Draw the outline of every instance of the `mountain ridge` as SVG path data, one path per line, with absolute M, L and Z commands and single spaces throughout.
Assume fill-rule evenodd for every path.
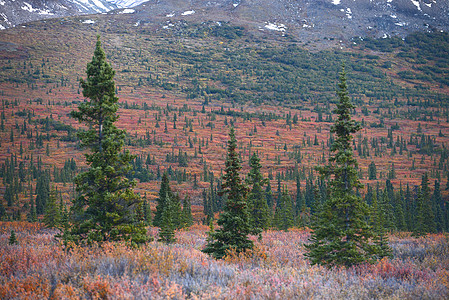
M 175 0 L 152 1 L 132 0 L 78 0 L 48 1 L 38 7 L 39 1 L 14 1 L 20 10 L 8 9 L 17 15 L 23 14 L 27 16 L 18 19 L 21 23 L 39 19 L 39 17 L 62 17 L 73 15 L 99 13 L 106 13 L 110 15 L 121 14 L 127 14 L 126 18 L 118 20 L 141 25 L 146 23 L 163 22 L 165 26 L 174 27 L 167 24 L 172 20 L 182 20 L 196 22 L 213 21 L 217 22 L 224 21 L 247 26 L 252 30 L 278 32 L 282 35 L 290 35 L 309 41 L 326 38 L 348 40 L 353 37 L 372 37 L 405 36 L 414 31 L 449 31 L 449 3 L 444 1 L 430 0 L 302 0 L 295 1 L 289 0 L 224 0 L 218 1 L 196 0 L 187 1 Z M 0 23 L 1 29 L 14 26 L 13 18 L 6 14 L 6 2 L 0 0 L 0 15 L 4 19 Z M 96 6 L 82 12 L 78 9 L 68 10 L 58 13 L 51 11 L 50 6 L 56 11 L 56 7 L 81 4 L 86 8 L 88 3 Z

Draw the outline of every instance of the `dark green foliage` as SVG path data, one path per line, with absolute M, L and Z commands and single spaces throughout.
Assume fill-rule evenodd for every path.
M 164 206 L 160 221 L 160 226 L 159 237 L 158 241 L 166 243 L 172 243 L 176 242 L 175 233 L 175 209 L 173 205 L 173 196 L 171 198 L 167 189 L 166 193 Z
M 47 202 L 43 219 L 43 223 L 45 224 L 47 228 L 55 228 L 59 226 L 61 221 L 61 212 L 57 203 L 56 195 L 56 191 L 52 190 L 50 194 L 49 200 Z
M 142 199 L 133 190 L 135 181 L 129 181 L 126 177 L 131 168 L 130 161 L 134 158 L 127 150 L 123 151 L 124 141 L 126 132 L 117 128 L 114 124 L 118 119 L 118 99 L 115 95 L 115 84 L 113 80 L 115 73 L 109 63 L 105 61 L 106 56 L 103 50 L 98 36 L 96 46 L 92 60 L 87 66 L 87 80 L 80 79 L 80 83 L 83 89 L 83 95 L 90 100 L 80 103 L 77 111 L 72 111 L 71 116 L 87 126 L 86 130 L 78 132 L 82 147 L 90 149 L 90 153 L 85 154 L 88 170 L 76 176 L 75 181 L 79 195 L 73 202 L 71 210 L 73 224 L 69 235 L 76 243 L 85 244 L 108 241 L 125 240 L 137 244 L 149 241 L 144 223 L 134 217 Z
M 292 200 L 289 194 L 288 195 L 288 190 L 284 188 L 279 204 L 276 208 L 273 222 L 275 227 L 280 230 L 288 231 L 289 228 L 293 227 L 294 223 L 293 206 Z
M 155 215 L 153 219 L 153 225 L 157 227 L 160 227 L 162 216 L 162 214 L 164 210 L 166 205 L 167 197 L 174 198 L 174 194 L 171 190 L 168 176 L 167 172 L 164 172 L 162 176 L 161 187 L 160 186 L 159 196 L 157 199 L 157 203 Z
M 193 225 L 193 218 L 191 210 L 191 203 L 189 195 L 184 198 L 183 204 L 182 217 L 182 226 L 180 227 L 187 228 Z
M 251 189 L 248 195 L 248 206 L 250 215 L 250 219 L 251 225 L 255 230 L 260 229 L 264 230 L 268 228 L 270 224 L 271 215 L 263 189 L 263 186 L 269 181 L 264 178 L 260 171 L 262 167 L 260 163 L 260 159 L 256 153 L 253 153 L 250 159 L 250 171 L 247 177 L 247 183 Z
M 255 230 L 251 227 L 246 198 L 248 190 L 247 186 L 242 181 L 239 174 L 241 167 L 238 153 L 236 152 L 237 144 L 234 128 L 231 127 L 229 135 L 228 148 L 225 172 L 223 179 L 222 192 L 227 195 L 227 200 L 223 211 L 218 220 L 219 229 L 210 233 L 209 240 L 206 246 L 202 251 L 218 259 L 224 258 L 228 251 L 232 250 L 239 253 L 253 248 L 253 243 L 248 237 L 249 234 L 259 234 L 261 230 Z
M 440 189 L 440 184 L 438 180 L 435 180 L 434 191 L 433 195 L 432 196 L 432 204 L 433 212 L 435 217 L 436 227 L 437 232 L 441 232 L 446 231 L 446 230 L 445 207 L 443 198 L 442 197 Z
M 421 187 L 418 195 L 416 207 L 416 211 L 415 224 L 413 234 L 415 236 L 421 236 L 427 233 L 432 233 L 436 232 L 436 226 L 434 212 L 433 212 L 428 177 L 426 172 L 422 177 Z
M 377 173 L 376 166 L 374 162 L 371 162 L 368 168 L 368 174 L 369 180 L 376 180 L 377 178 Z
M 388 226 L 387 213 L 390 208 L 388 207 L 385 201 L 378 202 L 376 193 L 374 190 L 372 197 L 372 209 L 371 222 L 375 233 L 374 242 L 378 249 L 377 254 L 378 258 L 389 257 L 392 255 L 392 251 L 388 244 Z
M 360 130 L 360 125 L 351 119 L 351 111 L 355 108 L 348 96 L 345 71 L 343 66 L 341 73 L 338 94 L 339 100 L 335 112 L 339 115 L 331 128 L 331 132 L 336 134 L 336 138 L 331 147 L 331 153 L 328 165 L 318 169 L 322 176 L 329 179 L 330 194 L 328 199 L 322 206 L 321 210 L 317 212 L 316 219 L 311 227 L 313 231 L 310 239 L 311 243 L 305 246 L 308 251 L 306 255 L 310 260 L 312 264 L 320 264 L 328 267 L 341 266 L 350 266 L 372 261 L 377 258 L 377 247 L 369 242 L 375 235 L 367 221 L 369 214 L 369 207 L 361 198 L 356 196 L 355 190 L 361 187 L 357 172 L 358 164 L 353 154 L 351 142 L 353 134 Z
M 18 244 L 18 241 L 14 230 L 11 230 L 10 236 L 8 242 L 9 245 L 13 245 Z

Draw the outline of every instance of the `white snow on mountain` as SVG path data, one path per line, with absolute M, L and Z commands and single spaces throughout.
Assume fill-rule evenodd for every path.
M 119 14 L 131 14 L 135 12 L 135 10 L 133 9 L 125 9 L 121 11 L 120 10 Z
M 149 1 L 147 0 L 107 0 L 107 1 L 116 5 L 117 7 L 122 8 L 131 8 L 141 4 L 144 2 Z
M 186 11 L 180 14 L 183 16 L 185 16 L 195 14 L 195 11 L 194 10 L 190 10 L 188 11 Z

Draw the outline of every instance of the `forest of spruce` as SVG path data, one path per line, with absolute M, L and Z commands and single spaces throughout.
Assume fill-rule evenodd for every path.
M 308 44 L 291 38 L 254 34 L 239 25 L 187 24 L 175 34 L 114 28 L 82 28 L 71 22 L 49 20 L 0 32 L 0 271 L 0 299 L 305 299 L 316 298 L 347 299 L 442 299 L 449 296 L 449 51 L 449 34 L 442 32 L 414 33 L 405 38 L 363 39 L 346 48 L 309 51 Z M 105 80 L 100 89 L 94 83 Z

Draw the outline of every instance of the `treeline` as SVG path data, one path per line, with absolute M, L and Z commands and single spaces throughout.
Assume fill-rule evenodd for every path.
M 287 172 L 287 176 L 277 173 L 276 177 L 277 187 L 273 190 L 269 179 L 262 176 L 260 172 L 261 165 L 258 156 L 254 153 L 250 161 L 251 170 L 247 176 L 247 182 L 250 186 L 251 191 L 248 197 L 248 207 L 253 207 L 252 217 L 264 224 L 261 228 L 275 228 L 281 230 L 287 230 L 292 227 L 302 227 L 309 226 L 314 215 L 319 211 L 322 204 L 326 202 L 329 192 L 325 181 L 315 176 L 311 170 L 306 176 L 303 171 L 297 168 Z M 361 197 L 373 209 L 385 211 L 386 218 L 384 228 L 389 231 L 408 231 L 422 233 L 449 232 L 449 203 L 442 198 L 440 181 L 435 179 L 433 192 L 431 192 L 428 174 L 424 173 L 421 184 L 411 186 L 407 184 L 394 187 L 390 179 L 386 179 L 385 183 L 367 184 L 364 191 L 356 190 L 356 194 Z M 202 223 L 208 224 L 213 220 L 216 213 L 221 212 L 227 197 L 221 195 L 221 179 L 216 178 L 211 173 L 209 188 L 203 190 L 202 195 L 205 218 Z M 288 191 L 286 183 L 283 179 L 289 180 L 292 176 L 296 181 L 296 192 L 292 193 Z M 253 173 L 258 174 L 258 182 L 252 182 Z M 370 176 L 374 178 L 373 171 L 374 165 L 370 164 Z M 305 176 L 305 184 L 300 184 Z M 449 184 L 444 188 L 449 190 Z

